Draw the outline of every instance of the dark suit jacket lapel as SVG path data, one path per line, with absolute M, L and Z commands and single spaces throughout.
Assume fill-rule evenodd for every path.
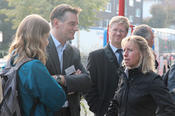
M 54 64 L 53 64 L 55 68 L 57 71 L 56 71 L 59 75 L 61 73 L 60 64 L 58 54 L 55 46 L 51 36 L 49 38 L 49 44 L 47 48 L 47 51 L 49 55 L 49 59 L 52 61 L 54 61 Z
M 117 65 L 115 66 L 119 67 L 119 65 L 117 61 L 117 59 L 111 48 L 109 44 L 104 48 L 105 54 L 106 56 L 111 63 Z
M 64 70 L 70 66 L 72 60 L 72 56 L 73 52 L 72 54 L 73 51 L 70 49 L 72 49 L 70 45 L 71 44 L 67 44 L 67 45 L 63 53 L 63 73 L 64 71 Z

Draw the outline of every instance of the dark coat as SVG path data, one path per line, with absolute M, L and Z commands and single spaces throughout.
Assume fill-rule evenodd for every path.
M 71 112 L 71 116 L 80 116 L 80 92 L 86 91 L 90 86 L 91 84 L 90 80 L 89 75 L 81 63 L 80 54 L 79 50 L 77 48 L 73 47 L 69 44 L 67 46 L 63 53 L 63 69 L 62 73 L 61 73 L 59 60 L 56 48 L 51 36 L 49 38 L 49 44 L 47 48 L 48 58 L 46 65 L 47 68 L 51 75 L 59 74 L 64 75 L 65 75 L 65 69 L 73 65 L 74 65 L 76 70 L 79 69 L 81 70 L 81 74 L 79 75 L 73 75 L 65 76 L 66 84 L 65 91 L 66 93 L 73 92 L 75 93 L 73 94 L 67 95 L 67 98 L 69 103 L 69 107 Z
M 116 71 L 119 67 L 119 63 L 118 65 L 117 59 L 110 46 L 108 44 L 105 48 L 94 51 L 89 54 L 88 61 L 87 69 L 90 73 L 92 84 L 92 86 L 87 95 L 86 98 L 87 101 L 91 111 L 94 112 L 96 116 L 103 116 L 108 107 L 110 100 L 112 100 L 115 90 L 117 86 L 118 78 L 118 74 L 117 76 Z
M 167 86 L 173 98 L 173 99 L 175 103 L 175 64 L 174 64 L 170 67 L 167 80 Z
M 109 109 L 106 115 L 107 116 L 155 116 L 155 114 L 157 107 L 157 105 L 160 112 L 157 116 L 175 116 L 175 104 L 173 104 L 172 99 L 167 89 L 160 76 L 153 72 L 149 72 L 145 74 L 144 74 L 139 70 L 141 69 L 135 68 L 137 69 L 132 69 L 128 71 L 129 77 L 126 77 L 125 73 L 120 79 L 119 86 L 119 87 L 115 94 L 114 99 L 110 105 Z

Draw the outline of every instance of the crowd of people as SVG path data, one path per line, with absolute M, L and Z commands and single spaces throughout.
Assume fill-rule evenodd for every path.
M 9 50 L 8 58 L 14 66 L 15 65 L 28 57 L 34 59 L 21 66 L 18 72 L 19 78 L 19 94 L 21 101 L 21 109 L 23 113 L 23 116 L 29 116 L 34 103 L 35 98 L 39 99 L 39 103 L 37 104 L 34 112 L 34 116 L 80 116 L 80 104 L 81 96 L 84 96 L 91 110 L 95 116 L 175 116 L 175 101 L 173 101 L 173 97 L 159 74 L 156 73 L 156 69 L 158 65 L 155 54 L 151 47 L 152 47 L 154 40 L 154 34 L 150 26 L 146 25 L 141 25 L 137 26 L 131 36 L 126 37 L 128 33 L 130 23 L 127 17 L 121 16 L 114 16 L 109 23 L 109 42 L 106 47 L 93 51 L 89 54 L 86 69 L 82 64 L 79 49 L 76 48 L 69 43 L 69 41 L 74 39 L 75 32 L 78 31 L 80 8 L 76 8 L 66 4 L 60 4 L 53 9 L 50 14 L 51 27 L 49 24 L 44 18 L 37 14 L 29 15 L 23 19 L 19 25 L 12 43 Z M 171 80 L 175 74 L 171 73 Z

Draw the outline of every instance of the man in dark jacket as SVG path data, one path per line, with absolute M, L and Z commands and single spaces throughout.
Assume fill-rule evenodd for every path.
M 78 31 L 78 19 L 79 9 L 71 7 L 70 5 L 62 4 L 57 6 L 57 7 L 53 9 L 50 15 L 51 25 L 52 25 L 49 40 L 49 44 L 47 48 L 48 55 L 48 59 L 46 65 L 51 75 L 57 75 L 55 76 L 57 80 L 60 83 L 64 89 L 66 93 L 67 99 L 66 103 L 63 106 L 61 110 L 55 113 L 55 116 L 80 116 L 80 92 L 82 92 L 86 90 L 90 87 L 90 80 L 89 75 L 83 66 L 81 62 L 80 53 L 78 49 L 74 47 L 69 44 L 69 40 L 73 40 L 75 32 Z
M 121 48 L 121 42 L 123 38 L 127 35 L 129 27 L 129 22 L 127 18 L 122 16 L 116 16 L 111 19 L 109 26 L 109 32 L 110 42 L 105 48 L 94 51 L 89 54 L 87 68 L 90 73 L 92 84 L 91 88 L 88 92 L 86 99 L 90 108 L 91 111 L 95 113 L 95 116 L 103 116 L 104 114 L 107 110 L 110 100 L 112 100 L 114 93 L 115 89 L 117 88 L 118 82 L 118 77 L 117 73 L 116 73 L 121 64 L 122 59 L 123 55 L 122 54 L 123 50 Z
M 167 79 L 164 80 L 168 81 L 166 83 L 171 95 L 172 95 L 174 101 L 175 103 L 175 64 L 173 64 L 170 68 L 168 72 Z
M 132 34 L 135 35 L 141 36 L 141 37 L 145 38 L 148 43 L 149 47 L 151 47 L 152 49 L 154 42 L 154 35 L 153 31 L 151 27 L 145 24 L 143 24 L 138 26 L 134 29 L 134 30 Z M 155 67 L 157 70 L 158 66 L 158 61 L 156 60 L 156 56 L 154 52 L 153 50 L 153 52 L 155 56 Z

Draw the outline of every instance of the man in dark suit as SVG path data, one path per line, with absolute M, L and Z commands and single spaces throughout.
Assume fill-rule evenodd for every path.
M 144 24 L 140 24 L 142 25 L 137 26 L 134 30 L 132 34 L 135 35 L 141 36 L 141 37 L 145 38 L 145 40 L 149 43 L 147 44 L 151 47 L 149 48 L 152 48 L 154 44 L 154 34 L 152 28 L 148 25 Z M 154 56 L 155 54 L 155 67 L 157 70 L 159 63 L 158 65 L 158 61 L 156 59 L 156 55 L 154 51 L 153 52 Z
M 118 78 L 117 71 L 121 64 L 122 55 L 121 42 L 123 38 L 127 36 L 128 31 L 129 27 L 129 22 L 127 18 L 122 16 L 116 16 L 111 19 L 109 26 L 109 31 L 110 43 L 104 48 L 94 51 L 89 54 L 87 68 L 90 73 L 92 84 L 91 88 L 88 92 L 86 96 L 87 101 L 91 111 L 95 113 L 95 116 L 103 116 L 104 114 L 107 110 L 109 103 L 112 99 L 116 88 L 117 88 L 118 84 Z
M 84 92 L 86 90 L 90 87 L 90 80 L 89 75 L 83 66 L 81 62 L 80 53 L 78 49 L 74 47 L 69 44 L 69 40 L 70 40 L 74 39 L 74 35 L 75 33 L 78 29 L 78 17 L 80 10 L 69 5 L 64 4 L 60 4 L 62 5 L 59 5 L 53 9 L 50 15 L 51 27 L 52 25 L 49 40 L 49 44 L 47 48 L 48 55 L 48 59 L 46 65 L 51 75 L 55 75 L 54 76 L 60 84 L 61 84 L 65 91 L 67 96 L 67 100 L 60 111 L 57 112 L 53 115 L 58 116 L 80 116 L 80 92 Z

